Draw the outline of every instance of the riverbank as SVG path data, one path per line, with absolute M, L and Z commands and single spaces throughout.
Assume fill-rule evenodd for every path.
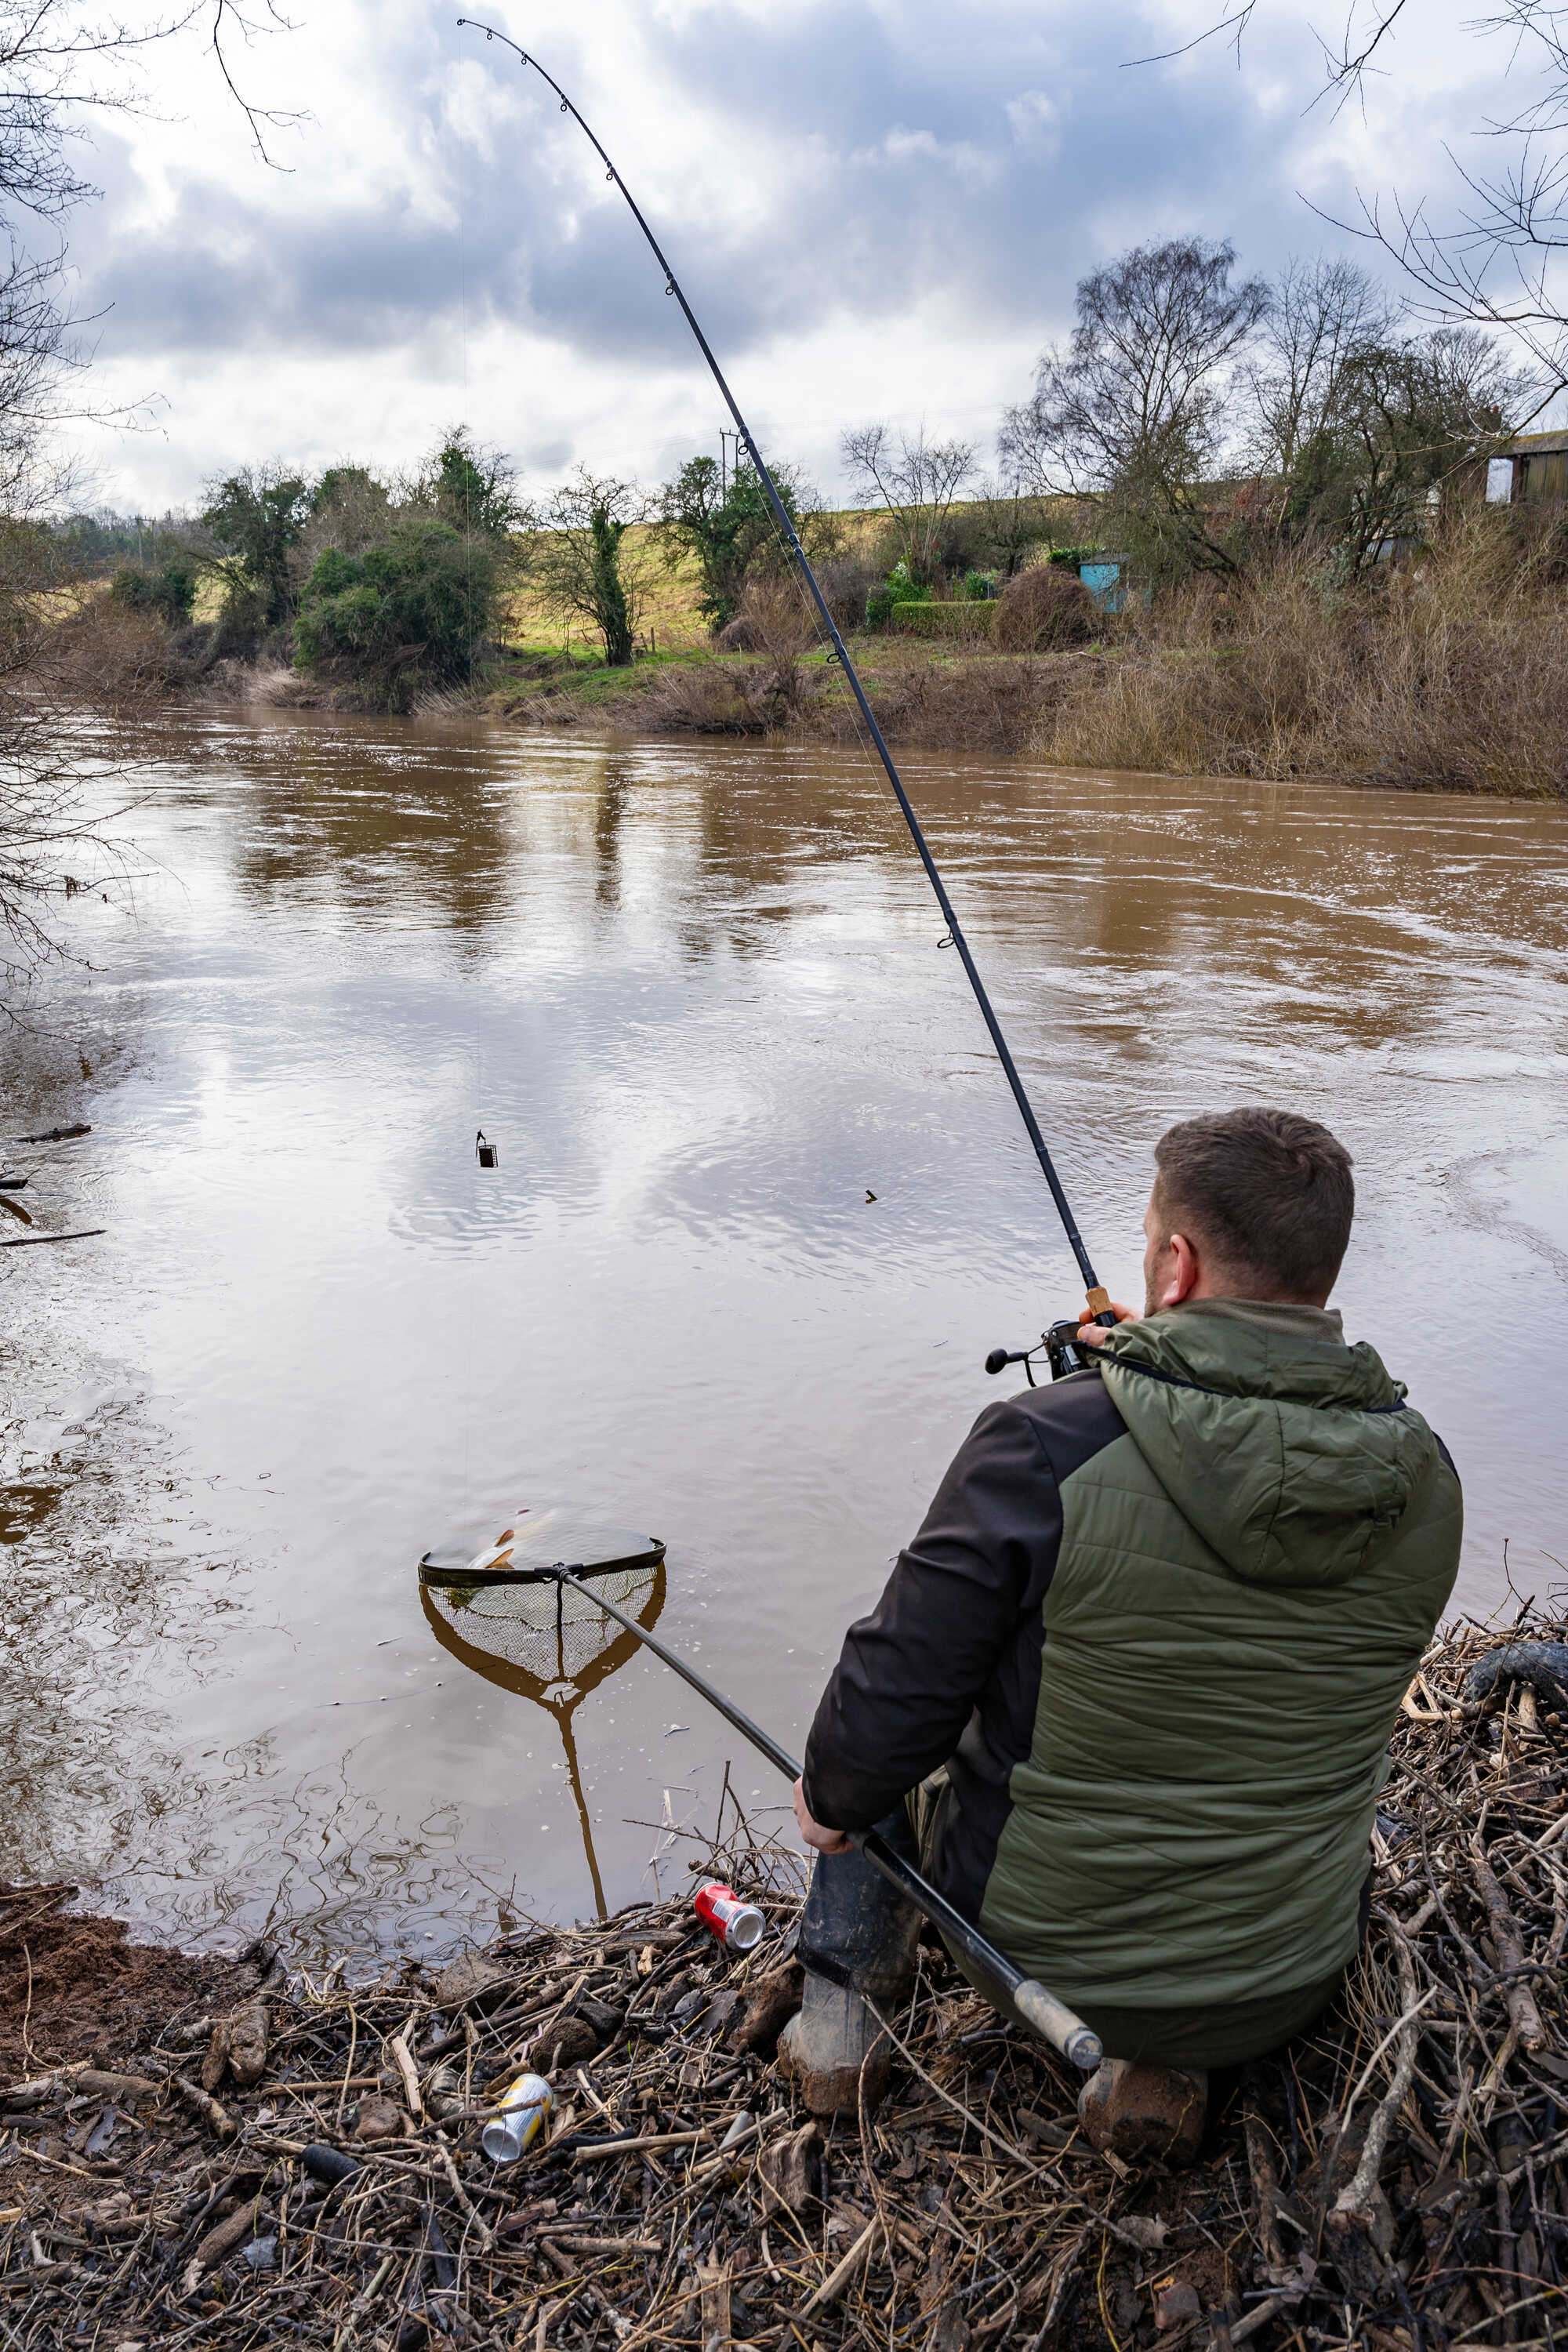
M 1372 1935 L 1320 2028 L 1240 2077 L 1215 2077 L 1203 2147 L 1191 2169 L 1096 2154 L 1079 2133 L 1071 2070 L 980 2003 L 928 1939 L 913 2000 L 892 2019 L 893 2077 L 880 2109 L 824 2129 L 801 2109 L 775 2051 L 800 1983 L 790 1952 L 801 1895 L 796 1856 L 754 1838 L 738 1812 L 720 1842 L 695 1841 L 691 1870 L 724 1875 L 763 1906 L 770 1929 L 754 1956 L 734 1960 L 709 1939 L 685 1899 L 637 1906 L 590 1928 L 524 1927 L 436 1969 L 408 1963 L 358 1982 L 347 1962 L 289 1971 L 262 1952 L 239 1964 L 131 1955 L 112 1929 L 58 1925 L 58 1889 L 8 1890 L 0 1939 L 13 2081 L 0 2095 L 0 2309 L 13 2342 L 422 2347 L 434 2330 L 465 2345 L 712 2343 L 835 2347 L 890 2339 L 960 2352 L 987 2343 L 1096 2348 L 1360 2344 L 1392 2352 L 1470 2341 L 1547 2345 L 1563 2323 L 1568 2226 L 1568 2028 L 1563 2000 L 1568 1695 L 1517 1643 L 1564 1641 L 1568 1622 L 1525 1613 L 1503 1633 L 1466 1627 L 1436 1642 L 1407 1698 L 1378 1816 Z M 488 2095 L 526 2063 L 550 2070 L 557 2102 L 547 2142 L 498 2170 L 477 2146 Z M 26 2004 L 23 1955 L 74 1937 L 83 1981 Z M 1491 1664 L 1504 1649 L 1540 1685 Z
M 1568 643 L 1554 617 L 1521 629 L 1478 620 L 1459 627 L 1413 602 L 1398 638 L 1368 643 L 1353 624 L 1316 636 L 1288 611 L 1253 610 L 1243 625 L 1212 604 L 1194 604 L 1181 633 L 1124 635 L 1065 654 L 1008 655 L 872 635 L 849 640 L 879 727 L 896 748 L 1028 755 L 1050 765 L 1155 773 L 1321 782 L 1542 799 L 1568 797 Z M 865 726 L 837 665 L 815 651 L 775 659 L 713 651 L 647 656 L 615 669 L 583 654 L 533 647 L 499 652 L 468 689 L 421 698 L 416 712 L 477 715 L 531 729 L 649 737 L 773 738 L 847 745 L 861 740 Z M 145 629 L 67 674 L 82 698 L 130 719 L 177 704 L 384 715 L 385 700 L 346 684 L 324 682 L 277 661 L 226 658 L 196 672 Z

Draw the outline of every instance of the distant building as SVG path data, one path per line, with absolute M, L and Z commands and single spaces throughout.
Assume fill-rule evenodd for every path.
M 1492 458 L 1489 469 L 1488 498 L 1490 502 L 1528 503 L 1568 499 L 1568 425 L 1519 436 L 1504 445 Z
M 1106 613 L 1120 613 L 1127 596 L 1121 575 L 1127 560 L 1124 556 L 1098 551 L 1080 561 L 1077 567 L 1079 578 L 1098 608 Z

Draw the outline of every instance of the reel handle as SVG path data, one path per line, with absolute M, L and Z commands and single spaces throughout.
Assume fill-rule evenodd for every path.
M 1085 1321 L 1090 1320 L 1106 1328 L 1115 1328 L 1116 1318 L 1104 1287 L 1097 1286 L 1088 1292 L 1085 1314 L 1052 1323 L 1034 1348 L 1017 1350 L 994 1348 L 984 1359 L 984 1370 L 994 1376 L 1013 1363 L 1024 1363 L 1030 1386 L 1035 1386 L 1031 1358 L 1044 1348 L 1053 1381 L 1087 1369 L 1088 1355 L 1076 1336 Z

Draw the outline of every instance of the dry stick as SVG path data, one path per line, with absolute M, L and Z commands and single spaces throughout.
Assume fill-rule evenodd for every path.
M 1258 2237 L 1266 2265 L 1276 2272 L 1284 2266 L 1277 2220 L 1278 2178 L 1266 2145 L 1264 2122 L 1258 2107 L 1256 2080 L 1249 2077 L 1244 2101 L 1244 2132 L 1250 2174 L 1258 2210 Z
M 866 2069 L 876 2044 L 863 2054 L 858 2074 L 857 2089 L 858 2122 L 865 2173 L 882 2232 L 884 2246 L 893 2275 L 889 2288 L 888 2312 L 889 2339 L 896 2318 L 898 2290 L 894 2242 L 888 2220 L 880 2185 L 876 2177 L 874 2162 L 875 2149 L 868 2134 L 865 2090 Z
M 229 2140 L 236 2136 L 237 2127 L 225 2108 L 214 2098 L 186 2076 L 176 2074 L 173 2079 L 174 2088 L 185 2105 L 209 2126 L 221 2140 Z
M 494 2236 L 471 2201 L 458 2175 L 449 2144 L 443 2135 L 438 2134 L 437 2139 L 437 2153 L 450 2187 L 469 2224 L 473 2228 L 482 2251 L 488 2253 L 494 2250 Z
M 982 2138 L 991 2141 L 1013 2160 L 1024 2166 L 1034 2177 L 1045 2179 L 1050 2177 L 1045 2168 L 1037 2166 L 1021 2150 L 992 2130 L 962 2101 L 935 2081 L 869 1997 L 863 1995 L 868 2008 L 912 2068 L 948 2106 L 973 2126 Z
M 1414 2073 L 1418 2038 L 1413 2021 L 1428 1996 L 1416 2000 L 1414 1968 L 1403 1939 L 1397 1939 L 1394 1947 L 1405 2011 L 1394 2030 L 1400 2037 L 1400 2048 L 1389 2090 L 1373 2116 L 1355 2175 L 1335 2200 L 1335 2213 L 1362 2217 L 1374 2190 L 1392 2124 L 1409 2090 Z M 1341 2135 L 1349 2123 L 1351 2108 L 1368 2077 L 1365 2073 L 1343 2112 Z M 1366 2069 L 1368 2073 L 1390 2037 L 1386 2037 Z
M 417 2072 L 404 2034 L 400 2033 L 391 2037 L 388 2047 L 402 2081 L 408 2107 L 416 2123 L 424 2119 L 424 2107 L 418 2083 Z
M 334 2130 L 341 2131 L 343 2115 L 353 2075 L 353 2068 L 357 2044 L 357 2009 L 352 2000 L 349 2006 L 351 2032 L 349 2049 L 334 2120 Z
M 1373 2050 L 1353 2088 L 1344 2103 L 1341 2119 L 1341 2135 L 1347 2128 L 1354 2106 L 1363 2094 L 1379 2060 L 1393 2042 L 1414 2021 L 1436 1996 L 1436 1988 L 1432 1988 L 1401 2013 Z M 1415 1990 L 1414 1971 L 1402 1945 L 1398 1949 L 1400 1958 L 1409 1972 L 1409 1990 Z
M 823 2284 L 793 2315 L 795 2320 L 804 2320 L 822 2305 L 836 2299 L 851 2280 L 861 2263 L 868 2254 L 872 2240 L 883 2227 L 879 2215 L 873 2217 L 847 2252 Z
M 1521 1970 L 1527 1965 L 1521 1934 L 1502 1890 L 1477 1838 L 1470 1845 L 1475 1878 L 1488 1911 L 1499 1959 L 1505 1970 Z M 1545 2047 L 1547 2039 L 1535 2000 L 1527 1981 L 1521 1978 L 1506 1988 L 1505 1998 L 1512 2025 L 1520 2042 L 1532 2053 Z
M 1246 2316 L 1232 2324 L 1228 2330 L 1229 2341 L 1234 2345 L 1247 2340 L 1268 2321 L 1287 2307 L 1292 2298 L 1284 2294 L 1277 2294 L 1258 2305 Z
M 0 1242 L 0 1248 L 36 1246 L 89 1237 L 96 1237 L 105 1233 L 108 1229 L 98 1228 L 56 1234 L 33 1235 Z
M 1054 2325 L 1068 2284 L 1081 2263 L 1084 2246 L 1091 2231 L 1085 2227 L 1064 2257 L 1052 2287 L 1044 2320 L 1029 2348 L 1029 2352 L 1041 2352 L 1047 2336 Z
M 573 2163 L 584 2163 L 638 2151 L 693 2146 L 712 2137 L 712 2126 L 703 2126 L 696 2129 L 641 2136 L 584 2146 L 569 2151 Z
M 911 2067 L 939 2096 L 982 2136 L 1023 2167 L 1032 2179 L 1047 2181 L 1060 2192 L 1062 2185 L 1048 2168 L 1035 2164 L 1029 2158 L 983 2123 L 965 2105 L 933 2079 L 868 1995 L 860 1996 Z M 1121 2243 L 1146 2256 L 1152 2250 L 1149 2240 L 1128 2231 L 1121 2222 L 1101 2214 L 1078 2196 L 1065 2192 L 1061 2197 L 1062 2210 L 1083 2213 Z M 1163 2224 L 1150 2224 L 1161 2230 L 1163 2242 Z
M 22 1948 L 26 1969 L 26 2001 L 21 2031 L 25 2063 L 31 2067 L 37 2058 L 29 2039 L 29 2027 L 33 1993 L 33 1970 L 29 1948 L 25 1942 Z

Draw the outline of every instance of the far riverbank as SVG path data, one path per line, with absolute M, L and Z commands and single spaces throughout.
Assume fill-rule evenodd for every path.
M 1563 590 L 1546 557 L 1506 567 L 1498 533 L 1460 526 L 1417 561 L 1336 583 L 1303 558 L 1245 581 L 1202 576 L 1152 602 L 1098 615 L 1099 635 L 1064 650 L 994 651 L 983 633 L 853 631 L 847 639 L 879 724 L 891 744 L 927 751 L 1020 754 L 1054 766 L 1188 776 L 1331 782 L 1548 800 L 1568 797 L 1568 644 Z M 612 667 L 578 645 L 531 641 L 489 646 L 466 686 L 436 692 L 297 667 L 288 630 L 247 660 L 218 653 L 213 626 L 179 631 L 96 599 L 55 632 L 61 689 L 126 716 L 177 704 L 232 704 L 396 716 L 446 710 L 534 729 L 636 737 L 780 738 L 848 746 L 864 732 L 847 682 L 801 611 L 777 598 L 760 607 L 748 650 L 648 641 L 628 665 Z

